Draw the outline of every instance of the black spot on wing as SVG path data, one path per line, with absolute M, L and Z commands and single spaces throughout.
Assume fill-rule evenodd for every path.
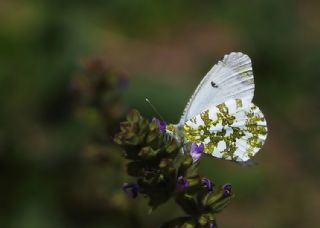
M 212 81 L 211 82 L 211 86 L 214 88 L 218 88 L 218 85 Z

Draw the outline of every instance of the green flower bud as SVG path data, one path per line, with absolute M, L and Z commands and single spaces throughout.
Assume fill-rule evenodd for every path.
M 201 202 L 201 203 L 203 207 L 208 209 L 211 211 L 216 213 L 219 212 L 227 206 L 230 202 L 233 197 L 234 199 L 234 195 L 231 192 L 227 194 L 226 193 L 227 189 L 226 191 L 225 186 L 221 186 L 217 191 L 209 192 L 204 196 Z
M 127 116 L 127 120 L 132 123 L 138 123 L 138 122 L 141 118 L 140 113 L 136 110 L 134 109 L 130 111 L 129 112 Z
M 144 159 L 150 159 L 155 158 L 160 150 L 160 149 L 155 150 L 150 147 L 143 147 L 138 154 L 138 156 Z

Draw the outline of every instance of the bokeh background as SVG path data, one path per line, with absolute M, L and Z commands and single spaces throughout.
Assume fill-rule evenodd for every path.
M 145 199 L 130 200 L 121 190 L 121 183 L 128 179 L 121 153 L 111 142 L 116 123 L 130 107 L 135 107 L 147 117 L 156 115 L 145 102 L 145 97 L 149 98 L 168 122 L 177 122 L 187 101 L 200 80 L 212 66 L 226 54 L 233 51 L 242 51 L 252 58 L 256 87 L 254 102 L 263 110 L 269 125 L 269 136 L 265 146 L 256 157 L 258 165 L 246 167 L 215 159 L 204 158 L 201 162 L 202 174 L 212 178 L 217 184 L 232 183 L 236 197 L 228 208 L 218 215 L 218 221 L 221 227 L 257 227 L 261 228 L 286 227 L 320 227 L 319 213 L 320 209 L 320 120 L 319 86 L 320 80 L 320 2 L 315 0 L 255 0 L 179 1 L 107 0 L 78 1 L 0 0 L 0 223 L 1 227 L 27 228 L 78 227 L 158 227 L 161 223 L 182 213 L 174 203 L 170 202 L 149 215 Z M 109 94 L 106 102 L 112 109 L 106 118 L 95 103 L 83 102 L 83 97 L 98 96 L 75 86 L 72 81 L 98 72 L 126 79 L 127 88 Z M 118 104 L 112 104 L 115 95 Z

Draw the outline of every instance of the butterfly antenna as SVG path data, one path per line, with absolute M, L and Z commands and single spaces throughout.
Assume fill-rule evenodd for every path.
M 164 119 L 160 113 L 159 113 L 155 107 L 150 101 L 148 98 L 145 98 L 146 102 L 150 105 L 154 112 L 159 116 L 162 121 L 164 121 Z

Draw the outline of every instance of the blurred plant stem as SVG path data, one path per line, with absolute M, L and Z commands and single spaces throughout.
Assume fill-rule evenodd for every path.
M 114 221 L 114 224 L 130 227 L 141 226 L 137 214 L 127 200 L 125 195 L 119 193 L 119 186 L 124 177 L 121 171 L 123 168 L 123 161 L 120 148 L 114 143 L 113 138 L 120 120 L 124 117 L 125 109 L 122 99 L 122 95 L 128 84 L 127 75 L 112 67 L 100 59 L 85 59 L 83 63 L 84 68 L 72 77 L 71 84 L 71 90 L 74 102 L 74 111 L 76 119 L 85 125 L 88 132 L 87 139 L 83 144 L 82 155 L 86 162 L 97 168 L 90 170 L 89 176 L 95 179 L 89 181 L 94 184 L 97 175 L 93 172 L 102 172 L 106 181 L 100 182 L 88 191 L 99 191 L 89 193 L 86 197 L 90 196 L 94 198 L 87 200 L 100 200 L 101 207 L 107 207 L 106 214 L 100 216 L 115 217 L 110 220 L 121 219 L 121 221 Z M 79 201 L 83 201 L 83 195 L 88 193 L 82 192 L 73 204 L 77 205 Z M 100 186 L 106 182 L 107 186 Z

